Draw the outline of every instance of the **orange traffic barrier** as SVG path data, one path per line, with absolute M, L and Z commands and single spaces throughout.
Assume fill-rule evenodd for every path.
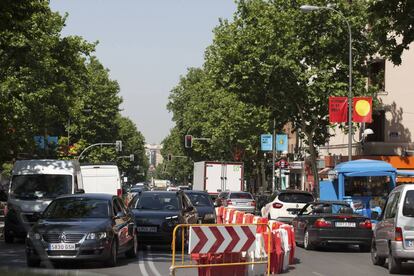
M 244 212 L 237 212 L 236 215 L 236 219 L 235 223 L 238 224 L 242 224 L 243 222 L 243 218 L 245 214 Z
M 235 213 L 235 209 L 228 209 L 227 218 L 225 222 L 226 223 L 232 223 L 234 214 Z
M 294 257 L 296 244 L 295 239 L 295 235 L 293 226 L 285 224 L 281 226 L 282 229 L 286 229 L 288 234 L 289 244 L 290 249 L 289 256 L 289 264 L 294 264 Z
M 243 222 L 243 223 L 248 224 L 253 223 L 253 221 L 254 215 L 249 213 L 247 213 L 244 215 Z

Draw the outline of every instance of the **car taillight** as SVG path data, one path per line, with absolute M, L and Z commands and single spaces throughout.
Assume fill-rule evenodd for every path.
M 315 221 L 314 226 L 317 228 L 322 228 L 331 227 L 332 223 L 330 221 L 326 221 L 324 218 L 320 218 Z
M 117 195 L 118 197 L 122 197 L 122 189 L 117 189 Z
M 367 219 L 367 220 L 364 221 L 359 223 L 359 226 L 362 228 L 368 229 L 372 229 L 372 225 L 371 221 Z
M 252 201 L 251 204 L 251 206 L 256 206 L 256 202 L 254 201 Z
M 3 211 L 4 215 L 5 216 L 6 216 L 8 212 L 8 208 L 7 204 L 6 204 Z
M 395 230 L 395 241 L 403 241 L 402 228 L 398 227 L 396 227 Z
M 283 204 L 279 203 L 273 203 L 272 206 L 274 208 L 279 209 L 283 207 Z
M 226 201 L 227 205 L 232 205 L 232 201 L 230 200 L 228 200 Z

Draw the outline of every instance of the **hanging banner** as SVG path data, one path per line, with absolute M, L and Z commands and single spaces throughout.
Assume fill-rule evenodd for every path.
M 287 152 L 288 150 L 288 136 L 285 134 L 277 134 L 276 137 L 276 151 Z
M 273 135 L 269 134 L 262 134 L 260 140 L 261 138 L 261 150 L 264 151 L 272 151 L 273 139 Z
M 329 119 L 330 123 L 338 123 L 347 122 L 348 120 L 348 98 L 346 97 L 329 97 Z
M 372 97 L 354 97 L 353 100 L 353 122 L 364 122 L 371 123 L 372 121 Z

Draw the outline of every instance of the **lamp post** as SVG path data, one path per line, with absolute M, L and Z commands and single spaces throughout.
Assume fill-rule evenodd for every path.
M 325 7 L 308 5 L 302 5 L 300 8 L 301 11 L 306 12 L 311 12 L 326 9 L 334 12 L 340 15 L 346 23 L 348 28 L 349 38 L 349 76 L 348 107 L 348 126 L 349 130 L 348 139 L 348 161 L 352 161 L 352 142 L 353 138 L 352 129 L 352 35 L 351 28 L 349 22 L 345 16 L 339 11 L 333 8 L 333 5 L 329 4 Z

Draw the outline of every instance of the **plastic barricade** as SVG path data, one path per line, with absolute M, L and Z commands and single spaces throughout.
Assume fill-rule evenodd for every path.
M 281 241 L 281 245 L 283 250 L 283 263 L 282 270 L 285 271 L 288 269 L 290 254 L 290 248 L 288 234 L 288 230 L 282 228 L 278 230 L 280 234 Z
M 236 214 L 236 218 L 235 223 L 240 224 L 244 223 L 243 222 L 243 220 L 245 213 L 240 211 L 241 212 L 237 212 Z
M 235 211 L 235 209 L 231 209 L 229 208 L 227 212 L 227 215 L 225 223 L 229 224 L 232 223 Z
M 286 229 L 288 233 L 289 243 L 290 250 L 289 259 L 289 264 L 294 264 L 294 260 L 296 244 L 295 239 L 295 234 L 293 226 L 289 225 L 285 225 L 281 226 L 282 229 Z
M 285 223 L 274 220 L 269 220 L 269 225 L 271 229 L 271 230 L 275 230 L 279 229 L 282 225 L 286 225 Z
M 225 224 L 227 219 L 229 209 L 225 207 L 223 209 L 222 219 L 222 223 Z
M 207 267 L 198 267 L 198 276 L 218 276 L 223 275 L 221 276 L 239 275 L 244 276 L 242 275 L 247 275 L 247 266 L 243 265 L 231 265 L 233 266 Z M 240 258 L 240 253 L 210 254 L 192 254 L 194 255 L 198 255 L 191 258 L 199 264 L 218 264 L 234 262 L 238 261 L 245 262 L 245 259 Z
M 223 223 L 223 217 L 224 207 L 222 206 L 218 207 L 215 208 L 216 212 L 216 222 L 219 224 Z
M 249 213 L 247 213 L 244 215 L 243 222 L 245 224 L 253 223 L 253 221 L 254 215 Z
M 284 252 L 283 252 L 281 235 L 279 230 L 275 230 L 271 232 L 271 251 L 269 255 L 270 261 L 270 272 L 273 274 L 277 274 L 282 272 L 283 270 L 283 266 Z M 264 241 L 265 244 L 267 244 L 269 236 L 269 234 L 267 233 L 263 233 Z M 267 252 L 267 247 L 265 249 Z
M 267 231 L 268 230 L 266 226 L 267 225 L 261 225 L 257 226 L 257 233 L 262 233 Z M 257 223 L 269 224 L 268 223 L 268 219 L 266 218 L 259 217 L 257 221 Z

